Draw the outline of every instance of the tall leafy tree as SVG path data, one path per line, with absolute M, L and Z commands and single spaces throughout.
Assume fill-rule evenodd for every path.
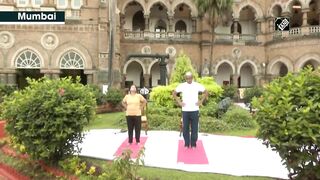
M 214 31 L 219 22 L 222 22 L 223 19 L 231 9 L 232 8 L 233 0 L 193 0 L 195 3 L 198 9 L 200 15 L 207 15 L 208 17 L 209 23 L 211 27 L 211 41 L 210 58 L 210 62 L 212 62 L 213 52 Z

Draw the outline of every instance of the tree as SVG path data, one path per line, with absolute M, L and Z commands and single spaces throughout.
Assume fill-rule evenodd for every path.
M 170 83 L 171 84 L 176 83 L 180 83 L 185 81 L 185 77 L 184 77 L 186 72 L 190 72 L 193 74 L 194 80 L 197 80 L 198 76 L 198 75 L 196 71 L 193 67 L 190 59 L 186 54 L 182 53 L 181 52 L 177 58 L 176 57 L 176 62 L 175 67 L 171 76 Z
M 227 12 L 229 12 L 232 6 L 233 2 L 233 0 L 193 0 L 195 3 L 198 9 L 200 15 L 204 15 L 206 14 L 208 15 L 209 23 L 211 27 L 211 39 L 210 58 L 210 62 L 212 62 L 213 52 L 213 47 L 215 28 L 218 23 L 222 21 L 222 17 L 226 15 Z

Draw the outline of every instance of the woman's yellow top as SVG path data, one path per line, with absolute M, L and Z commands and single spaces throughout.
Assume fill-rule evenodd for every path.
M 127 105 L 126 111 L 126 115 L 129 116 L 141 116 L 142 104 L 145 100 L 143 96 L 139 94 L 133 94 L 135 95 L 129 94 L 124 97 L 123 102 L 124 103 Z

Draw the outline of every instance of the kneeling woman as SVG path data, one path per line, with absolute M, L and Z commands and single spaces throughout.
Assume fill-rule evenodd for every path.
M 139 144 L 140 142 L 141 121 L 141 114 L 142 110 L 146 104 L 147 102 L 145 98 L 141 95 L 137 93 L 137 89 L 135 85 L 131 85 L 129 92 L 124 98 L 122 102 L 122 103 L 126 110 L 126 115 L 128 130 L 129 141 L 127 142 L 132 145 L 133 139 L 133 129 L 135 129 L 135 135 L 136 143 Z

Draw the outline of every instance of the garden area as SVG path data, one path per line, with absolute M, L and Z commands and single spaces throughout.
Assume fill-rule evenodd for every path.
M 93 129 L 102 129 L 109 128 L 126 130 L 125 114 L 120 104 L 125 92 L 113 89 L 109 90 L 107 94 L 103 94 L 97 86 L 86 86 L 67 78 L 55 80 L 44 78 L 37 81 L 28 79 L 29 86 L 20 90 L 4 85 L 0 86 L 1 104 L 1 118 L 5 120 L 6 137 L 0 134 L 0 168 L 5 169 L 18 179 L 200 179 L 270 179 L 272 178 L 249 177 L 240 177 L 207 173 L 193 173 L 170 169 L 144 167 L 144 149 L 140 151 L 137 159 L 130 159 L 130 151 L 126 151 L 120 156 L 111 161 L 75 156 L 82 150 L 78 147 L 83 142 L 84 132 Z M 309 68 L 296 75 L 289 74 L 273 81 L 263 89 L 256 87 L 246 90 L 243 101 L 248 104 L 248 107 L 258 109 L 254 114 L 234 104 L 237 97 L 236 87 L 231 86 L 219 87 L 212 77 L 199 77 L 192 67 L 190 60 L 186 55 L 180 54 L 176 60 L 176 65 L 168 85 L 153 88 L 149 98 L 147 110 L 148 123 L 151 130 L 161 130 L 180 131 L 181 110 L 174 101 L 172 97 L 172 92 L 179 83 L 184 82 L 184 74 L 188 71 L 193 72 L 195 80 L 205 86 L 209 93 L 209 97 L 200 108 L 200 132 L 204 133 L 243 136 L 257 136 L 267 146 L 278 152 L 287 168 L 290 172 L 289 177 L 295 179 L 320 179 L 319 165 L 320 142 L 320 70 L 313 71 Z

